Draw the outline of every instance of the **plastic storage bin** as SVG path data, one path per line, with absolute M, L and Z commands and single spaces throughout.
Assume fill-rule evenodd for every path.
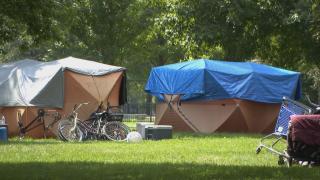
M 143 139 L 146 139 L 146 134 L 145 132 L 146 126 L 150 126 L 154 125 L 154 123 L 148 122 L 139 122 L 137 123 L 136 124 L 136 131 L 139 132 Z
M 8 140 L 8 126 L 6 125 L 0 125 L 0 142 L 7 142 Z
M 146 139 L 156 140 L 167 139 L 171 139 L 172 137 L 172 126 L 170 125 L 149 125 L 145 126 L 145 131 Z

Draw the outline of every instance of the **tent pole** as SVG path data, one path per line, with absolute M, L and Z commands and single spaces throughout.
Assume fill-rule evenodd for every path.
M 200 131 L 188 118 L 183 112 L 180 107 L 181 105 L 181 98 L 180 100 L 181 94 L 176 95 L 178 96 L 177 107 L 176 105 L 179 114 L 180 114 L 183 120 L 196 132 L 200 132 Z M 170 94 L 170 98 L 169 101 L 167 101 L 165 96 L 166 95 L 162 94 L 164 98 L 165 102 L 167 102 L 168 106 L 169 106 L 170 110 L 173 110 L 173 105 L 172 107 L 173 99 L 174 94 Z
M 186 121 L 188 121 L 186 122 L 192 126 L 190 127 L 196 131 L 196 132 L 200 132 L 200 131 L 188 118 L 183 112 L 180 107 L 181 107 L 181 103 L 180 94 L 178 100 L 177 105 L 177 109 L 181 115 L 184 119 Z

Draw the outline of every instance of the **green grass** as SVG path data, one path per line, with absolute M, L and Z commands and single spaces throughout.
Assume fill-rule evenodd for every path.
M 124 142 L 94 141 L 79 143 L 67 143 L 52 139 L 42 140 L 36 140 L 28 139 L 21 141 L 14 139 L 10 139 L 10 143 L 0 144 L 0 179 L 117 179 L 320 179 L 320 173 L 319 168 L 306 168 L 297 166 L 288 168 L 277 165 L 277 157 L 263 150 L 259 155 L 255 155 L 255 150 L 261 136 L 257 135 L 229 134 L 197 135 L 196 134 L 175 134 L 173 139 L 169 140 L 155 141 L 146 141 L 136 144 L 131 144 Z
M 132 130 L 136 130 L 136 123 L 138 123 L 133 121 L 131 122 L 124 122 L 124 124 L 125 124 Z

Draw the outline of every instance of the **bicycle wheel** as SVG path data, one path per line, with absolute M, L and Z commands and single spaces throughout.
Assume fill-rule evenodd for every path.
M 77 126 L 75 128 L 73 122 L 68 119 L 65 119 L 60 121 L 58 127 L 58 134 L 60 139 L 64 141 L 72 141 L 70 142 L 78 141 L 82 141 L 83 137 L 83 133 L 81 129 Z
M 118 141 L 122 141 L 126 140 L 127 136 L 128 133 L 130 132 L 129 127 L 122 123 L 117 121 L 113 121 L 106 123 L 103 128 L 103 133 L 109 140 Z

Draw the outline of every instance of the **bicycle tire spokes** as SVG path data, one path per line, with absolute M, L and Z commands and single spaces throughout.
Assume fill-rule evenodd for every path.
M 78 126 L 74 126 L 74 122 L 73 122 L 68 119 L 64 120 L 61 120 L 58 126 L 58 134 L 60 139 L 64 141 L 69 141 L 73 142 L 78 141 L 82 141 L 83 137 L 83 131 Z
M 105 124 L 104 129 L 104 133 L 109 140 L 118 141 L 122 141 L 126 140 L 127 135 L 129 132 L 129 128 L 128 128 L 122 123 L 117 121 L 113 121 Z

